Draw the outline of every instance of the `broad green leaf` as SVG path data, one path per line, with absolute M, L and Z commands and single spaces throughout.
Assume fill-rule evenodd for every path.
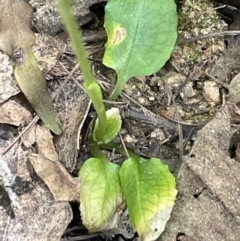
M 32 19 L 32 9 L 30 4 L 23 0 L 11 1 L 13 0 L 0 0 L 0 10 L 1 14 L 0 19 L 0 49 L 17 61 L 16 65 L 14 69 L 14 74 L 18 84 L 27 99 L 44 123 L 56 134 L 61 134 L 62 130 L 61 124 L 54 111 L 53 105 L 50 94 L 49 94 L 46 81 L 39 68 L 33 53 L 32 46 L 35 40 L 35 36 L 30 27 Z
M 143 241 L 152 241 L 158 238 L 163 231 L 168 220 L 173 207 L 177 192 L 175 185 L 175 180 L 173 176 L 166 165 L 162 164 L 160 160 L 156 158 L 152 158 L 148 160 L 141 158 L 134 157 L 129 159 L 124 162 L 120 169 L 120 176 L 121 182 L 124 192 L 124 196 L 126 200 L 131 222 L 136 229 Z
M 177 38 L 177 14 L 175 0 L 110 0 L 105 7 L 105 19 L 104 26 L 107 32 L 108 37 L 103 62 L 105 65 L 116 70 L 118 77 L 117 84 L 114 91 L 111 96 L 111 99 L 115 99 L 121 91 L 124 85 L 131 77 L 135 76 L 150 75 L 159 70 L 166 62 L 168 60 L 173 49 Z
M 105 132 L 103 134 L 102 130 L 99 129 L 99 123 L 97 118 L 96 123 L 94 129 L 94 140 L 103 143 L 108 143 L 115 138 L 120 130 L 122 122 L 121 117 L 119 113 L 119 109 L 117 108 L 112 108 L 106 111 L 106 113 L 107 119 Z
M 107 160 L 96 158 L 90 158 L 85 162 L 80 170 L 79 174 L 80 182 L 80 208 L 82 220 L 83 223 L 90 232 L 94 232 L 106 230 L 111 229 L 116 221 L 119 217 L 117 210 L 123 201 L 122 190 L 120 186 L 119 171 L 119 165 L 114 164 Z

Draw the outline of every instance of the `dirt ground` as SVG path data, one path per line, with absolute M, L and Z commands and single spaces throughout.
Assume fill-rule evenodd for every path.
M 240 137 L 239 129 L 240 117 L 240 53 L 239 35 L 228 32 L 240 30 L 240 7 L 237 1 L 186 0 L 177 2 L 179 15 L 178 40 L 171 58 L 161 70 L 150 76 L 140 76 L 132 78 L 125 87 L 120 97 L 112 105 L 120 108 L 123 121 L 121 135 L 127 148 L 144 157 L 158 157 L 168 166 L 176 178 L 178 195 L 171 217 L 158 241 L 233 241 L 240 240 Z M 96 114 L 83 87 L 83 78 L 67 35 L 64 31 L 53 2 L 49 0 L 28 0 L 33 9 L 32 22 L 32 30 L 35 34 L 35 42 L 33 49 L 38 65 L 48 82 L 48 87 L 64 131 L 62 135 L 56 136 L 40 121 L 18 87 L 13 73 L 14 59 L 0 50 L 0 222 L 0 237 L 4 240 L 59 240 L 64 241 L 83 240 L 92 241 L 112 239 L 116 241 L 139 240 L 135 231 L 130 227 L 127 211 L 123 212 L 122 219 L 116 228 L 110 231 L 89 234 L 82 224 L 79 209 L 79 188 L 78 171 L 86 159 L 90 157 L 88 150 L 88 137 Z M 116 73 L 102 64 L 102 58 L 107 37 L 103 25 L 105 1 L 97 0 L 86 1 L 80 0 L 75 3 L 75 12 L 82 30 L 85 45 L 94 75 L 103 90 L 106 100 L 116 81 Z M 105 151 L 106 155 L 115 163 L 122 163 L 122 158 L 118 155 Z M 121 143 L 118 136 L 114 142 Z

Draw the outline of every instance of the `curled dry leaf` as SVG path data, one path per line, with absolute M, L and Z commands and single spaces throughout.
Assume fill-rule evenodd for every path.
M 32 118 L 32 117 L 31 113 L 22 106 L 15 101 L 11 100 L 0 105 L 0 123 L 4 123 L 13 125 L 17 126 L 29 124 L 31 122 Z
M 36 129 L 36 142 L 38 150 L 38 154 L 31 155 L 30 160 L 36 172 L 46 184 L 48 186 L 54 197 L 58 201 L 66 201 L 79 200 L 80 193 L 79 195 L 80 186 L 78 178 L 73 178 L 66 170 L 63 165 L 59 162 L 57 153 L 56 153 L 54 145 L 52 140 L 52 136 L 49 130 L 45 127 L 37 126 Z

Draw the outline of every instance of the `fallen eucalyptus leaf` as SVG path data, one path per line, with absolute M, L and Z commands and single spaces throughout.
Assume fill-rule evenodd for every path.
M 0 10 L 1 14 L 0 19 L 0 49 L 10 56 L 15 59 L 16 65 L 14 69 L 14 74 L 20 88 L 36 112 L 46 125 L 56 134 L 61 134 L 62 131 L 61 124 L 54 111 L 53 105 L 50 94 L 49 94 L 46 81 L 38 67 L 37 63 L 32 50 L 32 45 L 34 44 L 35 36 L 30 27 L 32 14 L 32 8 L 26 1 L 22 0 L 13 1 L 11 0 L 0 0 Z
M 90 158 L 85 162 L 80 170 L 79 175 L 81 185 L 80 186 L 80 207 L 82 222 L 90 232 L 94 232 L 106 230 L 110 230 L 117 225 L 120 213 L 121 210 L 119 208 L 123 201 L 122 191 L 120 185 L 120 181 L 118 173 L 119 171 L 119 166 L 110 162 L 110 161 L 97 158 Z
M 153 73 L 158 71 L 166 62 L 168 60 L 173 49 L 177 38 L 177 14 L 175 0 L 154 0 L 150 1 L 140 0 L 110 0 L 105 7 L 105 19 L 104 26 L 107 32 L 108 39 L 104 56 L 103 63 L 107 66 L 117 71 L 118 79 L 115 89 L 110 98 L 113 100 L 118 96 L 126 82 L 133 76 L 140 76 L 153 74 Z
M 79 179 L 75 177 L 75 178 L 70 175 L 64 167 L 59 161 L 52 138 L 52 136 L 49 130 L 46 126 L 41 126 L 37 125 L 36 130 L 36 143 L 38 151 L 38 154 L 34 154 L 29 157 L 30 161 L 33 166 L 35 171 L 39 177 L 43 180 L 50 190 L 56 201 L 74 201 L 79 199 Z M 30 135 L 34 133 L 29 132 Z
M 124 196 L 126 200 L 131 222 L 136 229 L 139 235 L 143 241 L 152 241 L 157 239 L 163 231 L 172 211 L 177 192 L 175 185 L 175 180 L 173 176 L 166 165 L 162 164 L 160 160 L 156 158 L 152 158 L 148 160 L 138 157 L 132 157 L 124 162 L 120 169 L 120 176 L 122 187 L 124 191 Z

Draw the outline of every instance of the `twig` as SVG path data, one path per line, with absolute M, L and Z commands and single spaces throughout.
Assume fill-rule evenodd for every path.
M 4 228 L 4 233 L 2 241 L 8 240 L 5 238 L 7 238 L 6 235 L 7 237 L 6 233 L 7 233 L 8 226 L 9 228 L 10 220 L 10 215 L 9 215 L 7 220 L 7 224 L 5 230 Z M 12 213 L 12 210 L 11 211 Z
M 116 105 L 126 105 L 127 103 L 128 102 L 117 101 L 119 102 L 116 101 L 104 100 L 104 103 Z
M 177 119 L 178 121 L 177 125 L 179 136 L 179 140 L 180 148 L 179 146 L 180 152 L 180 160 L 182 160 L 183 152 L 184 148 L 183 150 L 183 136 L 182 125 L 180 123 L 181 120 L 179 112 L 176 105 L 175 99 L 173 95 L 165 81 L 162 79 L 163 84 L 167 93 L 168 93 L 168 105 L 170 105 L 172 100 L 172 102 L 174 107 L 177 115 Z
M 83 87 L 77 80 L 73 75 L 75 71 L 79 69 L 79 63 L 76 64 L 73 69 L 69 72 L 65 66 L 59 61 L 59 63 L 63 69 L 67 72 L 68 76 L 64 79 L 64 81 L 61 85 L 57 92 L 53 97 L 54 100 L 59 94 L 62 89 L 69 79 L 72 78 L 73 80 L 80 89 L 86 93 L 85 89 Z
M 224 83 L 221 81 L 217 79 L 213 76 L 207 73 L 205 73 L 206 75 L 217 83 L 219 84 L 228 90 L 229 90 L 229 85 L 228 85 L 225 83 Z
M 240 30 L 235 30 L 237 31 L 225 31 L 213 33 L 208 34 L 204 35 L 201 35 L 189 38 L 183 39 L 178 40 L 176 44 L 179 45 L 187 43 L 194 42 L 200 40 L 202 40 L 216 37 L 225 36 L 236 35 L 240 35 Z
M 144 114 L 145 115 L 154 123 L 157 124 L 157 121 L 156 114 L 155 114 L 147 109 L 142 105 L 126 94 L 124 93 L 120 94 L 122 95 L 128 99 L 139 107 L 140 107 L 142 111 Z
M 18 136 L 15 140 L 11 143 L 0 153 L 2 156 L 15 145 L 20 138 L 39 120 L 39 118 L 40 117 L 36 116 L 34 118 L 29 124 Z
M 197 74 L 204 66 L 207 62 L 209 60 L 207 60 L 203 62 L 203 64 L 191 73 L 184 82 L 184 83 L 180 85 L 180 86 L 175 93 L 174 92 L 173 99 L 174 99 L 178 96 L 182 89 L 186 86 L 189 81 L 193 80 L 193 79 Z
M 88 105 L 85 111 L 85 113 L 82 119 L 81 123 L 78 127 L 77 140 L 76 139 L 77 145 L 77 150 L 80 150 L 80 141 L 78 141 L 82 139 L 81 138 L 80 136 L 83 125 L 89 113 L 90 108 L 92 104 L 92 103 L 93 102 L 89 101 Z
M 119 134 L 120 139 L 125 152 L 127 157 L 128 157 L 129 160 L 130 157 L 128 151 L 122 138 L 122 136 L 123 135 Z

